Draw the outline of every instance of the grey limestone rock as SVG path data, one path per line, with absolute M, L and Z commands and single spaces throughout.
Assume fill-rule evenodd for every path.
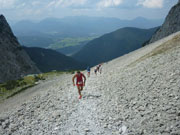
M 10 80 L 17 79 L 28 74 L 32 74 L 39 73 L 39 70 L 31 60 L 29 56 L 27 54 L 21 47 L 13 33 L 4 16 L 2 15 L 0 15 L 0 83 L 6 81 Z
M 150 43 L 152 43 L 165 37 L 168 36 L 173 33 L 180 31 L 180 0 L 179 0 L 177 4 L 173 7 L 172 8 L 169 12 L 169 13 L 166 18 L 165 21 L 158 31 L 153 35 L 150 41 Z

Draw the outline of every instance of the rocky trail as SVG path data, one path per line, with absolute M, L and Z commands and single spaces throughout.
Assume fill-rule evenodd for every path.
M 83 91 L 83 98 L 79 101 L 77 90 L 72 84 L 72 74 L 65 74 L 48 81 L 44 82 L 13 97 L 0 104 L 0 135 L 122 135 L 174 135 L 180 135 L 180 33 L 176 33 L 151 45 L 145 47 L 109 62 L 103 64 L 103 73 L 96 76 L 93 72 L 90 78 L 87 78 L 87 83 Z

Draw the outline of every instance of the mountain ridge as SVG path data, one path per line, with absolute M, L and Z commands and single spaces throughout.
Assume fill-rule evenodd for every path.
M 42 72 L 49 72 L 54 70 L 61 71 L 77 70 L 84 69 L 86 68 L 86 64 L 76 61 L 70 57 L 64 55 L 56 51 L 51 49 L 47 49 L 36 47 L 23 47 L 24 51 L 25 50 L 32 60 L 41 71 Z
M 22 48 L 17 40 L 17 39 L 12 32 L 12 31 L 8 23 L 3 15 L 0 15 L 0 59 L 1 57 L 0 64 L 0 75 L 1 73 L 0 79 L 0 83 L 4 82 L 5 81 L 16 79 L 18 79 L 28 74 L 33 74 L 41 72 L 39 70 L 31 60 L 29 56 L 27 54 Z
M 80 51 L 73 55 L 71 56 L 74 58 L 79 61 L 88 63 L 89 64 L 92 66 L 104 62 L 106 62 L 113 59 L 123 55 L 139 48 L 140 48 L 143 43 L 150 38 L 157 28 L 147 29 L 143 29 L 128 27 L 124 27 L 126 28 L 122 28 L 110 33 L 104 35 L 91 41 L 83 47 Z

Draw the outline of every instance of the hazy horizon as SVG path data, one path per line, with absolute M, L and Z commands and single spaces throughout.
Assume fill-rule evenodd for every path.
M 126 20 L 130 20 L 134 19 L 138 17 L 143 17 L 149 19 L 164 19 L 168 13 L 171 7 L 175 5 L 176 4 L 178 0 L 122 0 L 86 0 L 32 0 L 25 0 L 27 1 L 19 0 L 0 0 L 0 14 L 2 14 L 6 17 L 8 21 L 12 22 L 14 21 L 15 22 L 23 20 L 34 20 L 38 21 L 42 20 L 46 18 L 62 18 L 72 16 L 78 16 L 101 17 L 105 17 L 116 18 Z
M 44 20 L 49 19 L 63 19 L 76 17 L 77 18 L 79 17 L 84 18 L 82 17 L 87 18 L 104 18 L 109 19 L 107 18 L 112 19 L 127 20 L 132 21 L 130 20 L 134 20 L 140 18 L 141 18 L 149 20 L 163 20 L 166 18 L 158 18 L 152 19 L 154 18 L 148 18 L 140 16 L 134 17 L 136 18 L 123 19 L 115 17 L 111 17 L 97 16 L 88 16 L 81 15 L 77 16 L 72 16 L 58 17 L 60 18 L 56 17 L 48 17 L 44 18 L 37 20 L 39 19 L 29 19 L 15 20 L 17 21 L 13 20 L 9 19 L 11 20 L 6 19 L 11 23 L 15 24 L 22 21 L 29 21 L 34 23 L 38 23 Z

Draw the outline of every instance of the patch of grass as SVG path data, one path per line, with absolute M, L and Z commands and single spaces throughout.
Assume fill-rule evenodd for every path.
M 49 46 L 49 48 L 56 49 L 67 47 L 72 46 L 82 45 L 81 44 L 89 42 L 89 41 L 94 39 L 98 37 L 96 36 L 92 37 L 86 37 L 72 38 L 67 38 L 61 39 L 54 41 L 54 43 Z
M 15 95 L 22 92 L 23 91 L 36 85 L 39 80 L 42 80 L 51 79 L 56 76 L 59 76 L 65 73 L 68 74 L 74 74 L 75 72 L 75 70 L 70 70 L 65 72 L 59 71 L 54 71 L 46 73 L 31 75 L 26 76 L 18 80 L 11 80 L 4 83 L 0 84 L 0 102 L 2 102 L 2 101 Z
M 25 90 L 34 86 L 35 86 L 35 84 L 33 85 L 27 86 L 17 91 L 16 91 L 7 97 L 8 98 L 12 97 L 17 94 L 20 93 Z
M 43 80 L 46 78 L 41 74 L 37 75 L 29 75 L 22 78 L 18 80 L 11 80 L 6 82 L 2 84 L 0 84 L 0 101 L 4 100 L 5 99 L 13 96 L 27 89 L 28 88 L 32 87 L 36 85 L 36 82 L 40 81 L 38 80 Z
M 50 72 L 49 72 L 41 74 L 42 78 L 48 79 L 48 78 L 61 75 L 62 74 L 66 72 L 58 71 L 52 71 Z
M 180 35 L 176 35 L 178 36 L 175 36 L 172 40 L 168 41 L 164 44 L 158 47 L 152 51 L 150 56 L 154 56 L 159 54 L 167 52 L 169 50 L 170 50 L 175 47 L 179 45 L 180 45 Z
M 168 51 L 169 51 L 175 47 L 178 46 L 180 46 L 180 35 L 175 36 L 172 40 L 170 40 L 159 46 L 153 50 L 149 53 L 143 56 L 137 60 L 128 65 L 129 66 L 134 66 L 138 63 L 146 59 L 160 54 L 165 53 Z

